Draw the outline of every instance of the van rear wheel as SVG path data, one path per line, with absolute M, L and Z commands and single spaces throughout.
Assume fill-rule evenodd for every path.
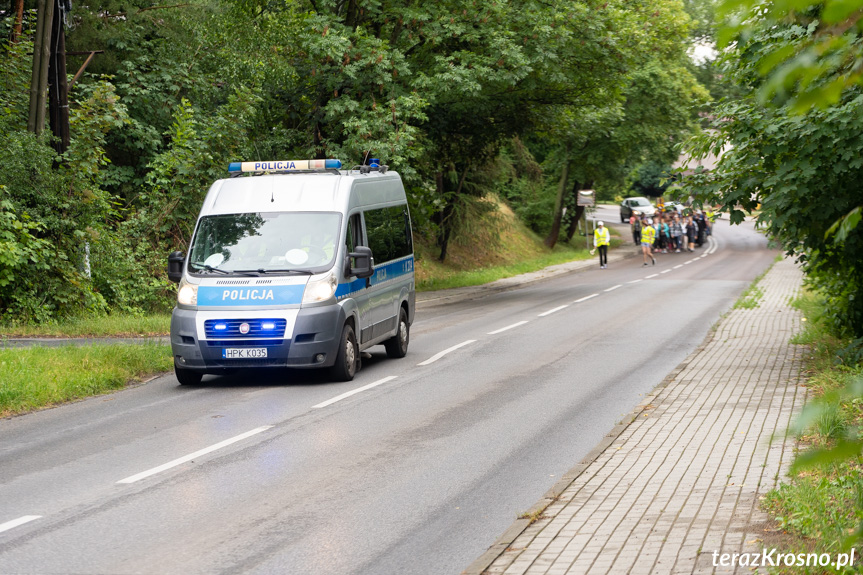
M 406 355 L 409 343 L 409 325 L 407 321 L 407 315 L 404 308 L 400 308 L 397 331 L 395 335 L 384 343 L 388 358 L 402 358 Z
M 333 379 L 337 381 L 351 381 L 355 376 L 357 369 L 358 353 L 356 339 L 354 331 L 350 324 L 345 324 L 341 336 L 335 363 L 330 369 L 330 373 Z

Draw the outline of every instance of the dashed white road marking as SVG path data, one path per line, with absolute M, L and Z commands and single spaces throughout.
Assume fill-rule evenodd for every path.
M 10 530 L 14 528 L 35 520 L 40 518 L 43 516 L 35 515 L 27 515 L 16 519 L 0 524 L 0 533 Z
M 574 301 L 573 303 L 580 303 L 590 299 L 599 295 L 598 293 L 596 293 L 586 296 Z
M 544 317 L 568 307 L 569 303 L 564 305 L 560 306 L 557 307 L 542 313 L 538 314 L 538 317 Z
M 672 269 L 666 269 L 659 273 L 663 274 L 668 273 L 672 271 Z
M 462 347 L 470 344 L 475 342 L 477 340 L 468 340 L 463 342 L 444 350 L 433 356 L 427 360 L 416 365 L 423 366 L 428 365 L 438 360 L 445 355 Z
M 650 279 L 658 276 L 660 274 L 656 273 L 658 274 L 653 274 L 645 277 L 644 279 Z
M 691 264 L 694 260 L 690 260 L 683 263 L 685 264 L 682 265 L 687 265 Z
M 529 322 L 525 320 L 526 321 L 521 321 L 516 323 L 494 331 L 486 333 L 488 335 L 495 335 L 525 324 Z
M 260 427 L 226 440 L 195 452 L 162 465 L 126 478 L 116 482 L 119 484 L 130 484 L 180 465 L 207 454 L 272 428 L 273 426 L 268 425 Z
M 677 269 L 683 267 L 683 264 L 680 264 L 675 266 L 671 269 Z
M 619 288 L 622 287 L 622 284 L 617 284 L 619 285 L 616 285 L 604 290 L 605 292 L 609 292 Z
M 627 282 L 627 283 L 631 284 L 636 283 L 643 281 L 643 278 L 640 278 L 635 280 Z
M 354 395 L 396 379 L 396 376 L 389 376 L 364 386 L 342 394 L 331 399 L 313 406 L 312 409 L 316 409 L 323 408 Z

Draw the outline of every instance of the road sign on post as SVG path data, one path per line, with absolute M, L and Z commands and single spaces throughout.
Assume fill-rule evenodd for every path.
M 590 233 L 587 215 L 587 208 L 594 207 L 595 205 L 595 195 L 594 190 L 579 190 L 577 196 L 577 206 L 585 207 L 584 214 L 586 245 L 587 249 L 590 249 Z

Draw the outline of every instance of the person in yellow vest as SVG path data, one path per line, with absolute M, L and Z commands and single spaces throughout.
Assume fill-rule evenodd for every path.
M 655 265 L 655 259 L 652 255 L 651 250 L 656 237 L 656 230 L 653 226 L 652 220 L 648 218 L 645 225 L 642 226 L 641 244 L 643 256 L 643 266 L 648 266 L 647 257 L 651 259 L 653 265 Z
M 598 249 L 600 258 L 600 265 L 601 269 L 607 269 L 607 252 L 610 241 L 610 237 L 608 229 L 604 227 L 604 223 L 601 221 L 597 221 L 597 226 L 594 232 L 594 249 L 591 253 Z

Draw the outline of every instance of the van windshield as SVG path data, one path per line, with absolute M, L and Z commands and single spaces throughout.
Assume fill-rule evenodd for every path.
M 205 216 L 201 218 L 192 244 L 189 260 L 189 272 L 194 274 L 259 273 L 299 272 L 316 273 L 331 268 L 337 251 L 341 215 L 337 213 L 305 212 L 276 213 L 251 213 Z

